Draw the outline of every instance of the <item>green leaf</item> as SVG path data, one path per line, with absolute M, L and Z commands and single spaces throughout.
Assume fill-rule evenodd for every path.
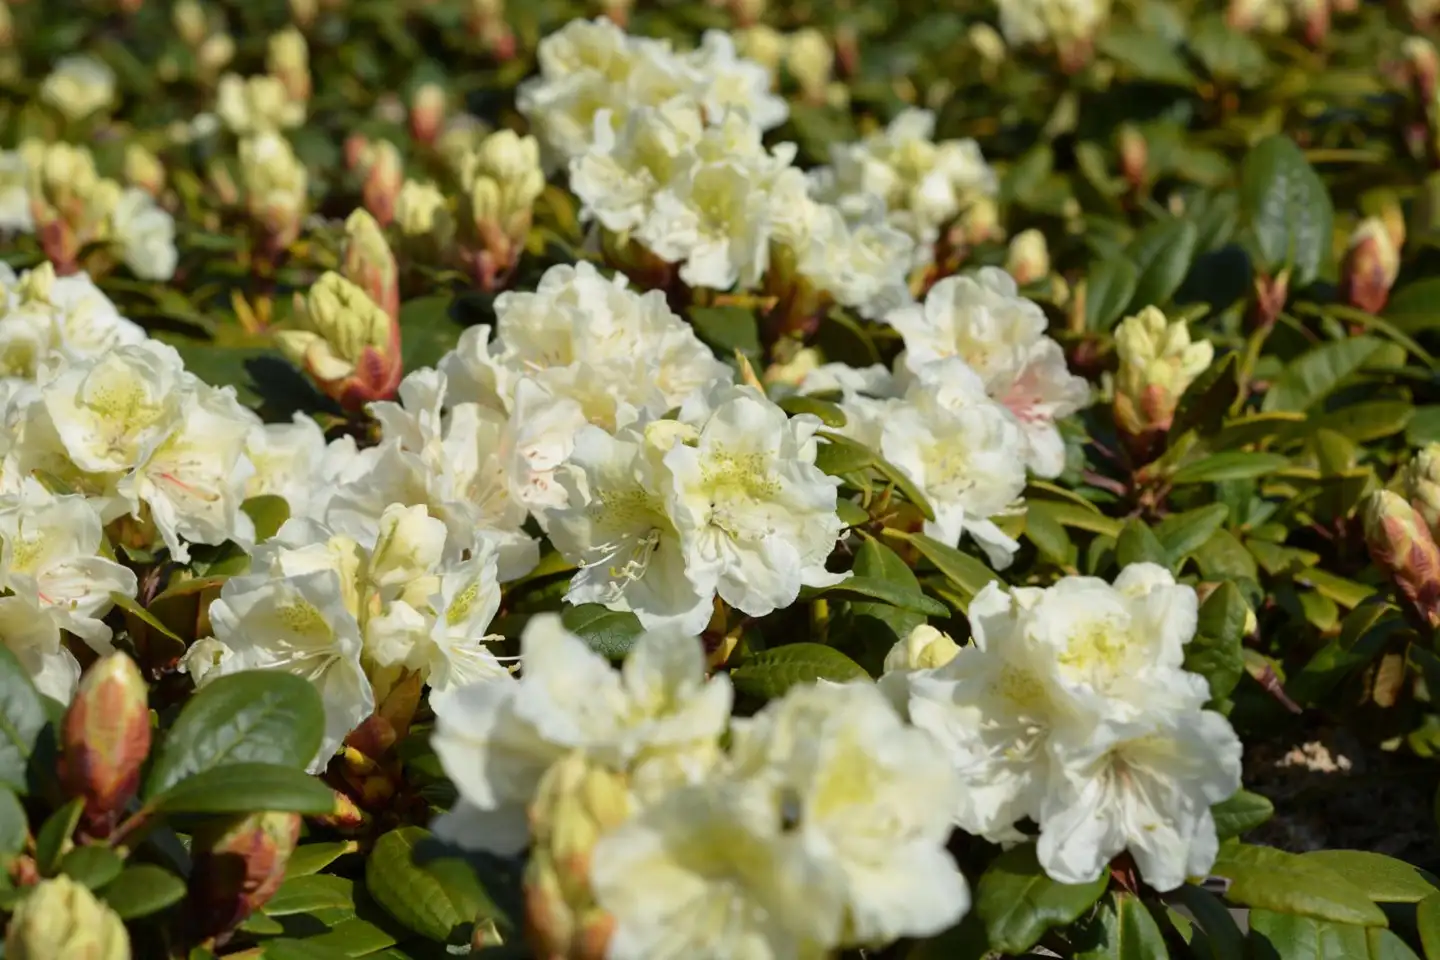
M 1272 848 L 1230 843 L 1222 848 L 1210 873 L 1232 880 L 1226 895 L 1230 901 L 1257 909 L 1298 915 L 1345 924 L 1384 926 L 1387 922 L 1384 914 L 1361 889 L 1342 875 L 1318 862 Z
M 975 910 L 984 923 L 991 947 L 1009 954 L 1021 954 L 1037 943 L 1047 930 L 1073 922 L 1092 906 L 1106 890 L 1108 874 L 1091 883 L 1074 885 L 1060 884 L 1048 877 L 1038 863 L 1034 844 L 1025 844 L 1007 850 L 994 860 L 981 876 L 976 889 Z
M 1185 907 L 1198 926 L 1200 935 L 1192 938 L 1190 947 L 1197 960 L 1231 960 L 1244 956 L 1244 937 L 1229 909 L 1214 895 L 1196 886 L 1186 884 L 1166 895 Z
M 1383 315 L 1398 328 L 1412 334 L 1440 326 L 1440 277 L 1427 277 L 1408 284 L 1389 296 Z
M 1254 146 L 1246 156 L 1242 166 L 1240 190 L 1242 216 L 1261 272 L 1273 277 L 1286 267 L 1292 268 L 1291 290 L 1311 284 L 1325 271 L 1332 257 L 1333 209 L 1327 188 L 1297 147 L 1287 136 L 1271 136 Z
M 869 677 L 864 669 L 843 653 L 831 647 L 811 642 L 800 642 L 758 652 L 747 658 L 729 674 L 737 691 L 748 695 L 771 699 L 781 696 L 791 687 L 824 679 L 839 683 Z
M 344 954 L 326 946 L 318 945 L 311 940 L 305 940 L 289 938 L 278 938 L 265 941 L 261 949 L 260 960 L 346 960 Z
M 643 628 L 634 614 L 628 611 L 612 611 L 600 604 L 581 604 L 563 609 L 561 616 L 564 627 L 585 641 L 593 650 L 612 660 L 622 660 L 643 632 Z
M 1347 880 L 1362 889 L 1370 899 L 1379 903 L 1417 903 L 1437 893 L 1436 887 L 1415 867 L 1402 861 L 1375 852 L 1356 850 L 1330 849 L 1301 854 L 1307 859 L 1318 862 L 1343 875 Z
M 112 592 L 111 598 L 115 605 L 128 615 L 136 618 L 163 636 L 179 644 L 183 647 L 187 642 L 177 635 L 135 599 L 125 594 L 118 592 Z M 131 629 L 135 629 L 132 624 Z
M 826 427 L 841 428 L 847 425 L 847 418 L 844 411 L 839 405 L 806 396 L 796 395 L 781 400 L 778 405 L 788 414 L 793 415 L 806 414 L 817 417 Z
M 255 762 L 301 768 L 314 761 L 319 750 L 325 721 L 324 706 L 314 685 L 307 679 L 288 673 L 268 670 L 243 672 L 220 677 L 201 688 L 185 706 L 164 741 L 146 783 L 145 796 L 154 798 L 197 773 L 225 768 L 234 763 Z
M 7 786 L 20 795 L 25 795 L 27 766 L 35 747 L 36 741 L 47 720 L 42 700 L 26 672 L 7 647 L 0 643 L 0 785 Z
M 1289 464 L 1289 458 L 1273 453 L 1231 450 L 1215 454 L 1180 468 L 1170 479 L 1175 486 L 1198 483 L 1212 483 L 1230 480 L 1254 479 L 1271 474 Z
M 1318 416 L 1311 417 L 1306 424 L 1306 430 L 1313 433 L 1323 430 L 1334 431 L 1357 443 L 1363 443 L 1387 437 L 1405 430 L 1416 410 L 1412 404 L 1404 401 L 1375 401 L 1347 406 Z
M 887 533 L 898 535 L 907 540 L 949 580 L 961 589 L 967 600 L 972 598 L 991 582 L 999 581 L 999 577 L 982 562 L 956 549 L 923 534 L 901 534 L 890 529 Z
M 353 841 L 336 841 L 301 844 L 292 854 L 286 864 L 286 878 L 304 876 L 317 873 L 341 857 L 358 849 L 358 845 Z
M 367 891 L 381 907 L 403 926 L 431 940 L 459 944 L 468 942 L 471 928 L 478 919 L 494 917 L 495 908 L 468 865 L 457 859 L 430 860 L 422 867 L 414 862 L 413 851 L 416 845 L 431 835 L 419 827 L 403 827 L 380 836 L 366 861 L 365 878 Z
M 1139 278 L 1127 311 L 1134 314 L 1147 306 L 1161 306 L 1167 303 L 1184 280 L 1194 256 L 1198 236 L 1196 227 L 1190 220 L 1158 220 L 1140 231 L 1128 247 L 1127 252 L 1139 269 Z
M 148 916 L 176 903 L 185 897 L 187 889 L 185 883 L 176 875 L 158 866 L 147 864 L 126 866 L 116 878 L 101 891 L 101 896 L 122 919 L 128 920 Z
M 1116 544 L 1116 560 L 1121 568 L 1137 563 L 1153 563 L 1169 568 L 1170 564 L 1170 555 L 1156 535 L 1145 523 L 1137 518 L 1132 518 L 1125 523 Z
M 1179 51 L 1169 43 L 1149 32 L 1132 27 L 1117 26 L 1106 31 L 1098 43 L 1099 52 L 1115 61 L 1128 74 L 1138 79 L 1190 88 L 1198 82 Z
M 1025 517 L 1025 534 L 1045 558 L 1057 564 L 1068 564 L 1074 546 L 1062 523 L 1048 507 L 1063 505 L 1031 500 L 1027 505 Z
M 316 937 L 306 938 L 308 944 L 335 951 L 345 957 L 364 957 L 394 945 L 397 941 L 395 936 L 373 923 L 359 917 L 353 917 L 334 924 L 329 931 Z
M 1261 960 L 1372 960 L 1366 927 L 1353 924 L 1330 922 L 1311 917 L 1261 909 L 1250 912 L 1251 955 Z
M 1440 894 L 1433 894 L 1417 904 L 1416 923 L 1427 960 L 1435 960 L 1440 957 Z
M 1229 517 L 1229 507 L 1222 503 L 1215 503 L 1189 511 L 1169 515 L 1157 523 L 1152 530 L 1173 562 L 1177 563 L 1204 545 L 1218 530 L 1222 529 Z
M 449 350 L 453 349 L 464 329 L 451 318 L 450 310 L 454 297 L 447 293 L 431 295 L 413 299 L 401 304 L 399 314 L 403 363 L 405 371 L 413 371 L 423 367 L 433 367 Z
M 1169 956 L 1161 930 L 1144 903 L 1133 894 L 1115 891 L 1103 903 L 1099 911 L 1082 926 L 1076 937 L 1076 960 L 1150 960 Z
M 865 470 L 873 466 L 878 455 L 862 444 L 839 435 L 827 435 L 824 442 L 817 445 L 816 466 L 830 476 L 841 476 Z
M 12 789 L 0 787 L 0 862 L 24 850 L 28 837 L 28 824 L 26 812 Z
M 1123 257 L 1110 257 L 1094 262 L 1087 271 L 1084 304 L 1087 330 L 1098 332 L 1108 331 L 1124 316 L 1126 308 L 1134 296 L 1139 279 L 1139 272 L 1135 265 Z
M 1218 837 L 1222 841 L 1242 834 L 1266 822 L 1273 816 L 1274 808 L 1270 800 L 1263 796 L 1241 789 L 1228 799 L 1211 807 Z
M 950 613 L 949 608 L 918 590 L 911 591 L 889 580 L 859 576 L 852 576 L 839 583 L 824 587 L 802 589 L 800 597 L 807 600 L 822 596 L 850 600 L 875 600 L 905 610 L 931 616 L 943 617 Z
M 857 576 L 885 580 L 909 594 L 922 594 L 921 586 L 908 564 L 892 550 L 874 538 L 866 536 L 857 551 L 853 569 Z M 887 628 L 891 635 L 880 639 L 889 644 L 905 638 L 926 619 L 923 614 L 897 608 L 889 604 L 854 601 L 850 607 L 852 614 L 861 621 L 875 621 Z
M 760 358 L 762 351 L 757 320 L 753 311 L 738 306 L 694 307 L 690 312 L 691 324 L 698 338 L 708 346 L 722 359 L 729 361 L 737 350 L 753 362 Z
M 277 917 L 308 913 L 326 909 L 337 909 L 353 915 L 355 908 L 354 880 L 335 876 L 316 874 L 286 878 L 274 895 L 263 907 L 265 915 Z
M 934 521 L 935 517 L 933 509 L 918 486 L 901 470 L 882 457 L 876 456 L 873 466 L 888 481 L 904 495 L 906 499 L 918 509 L 925 519 Z
M 109 847 L 89 845 L 74 848 L 61 859 L 59 866 L 60 872 L 70 877 L 92 891 L 102 889 L 121 873 L 124 863 L 121 857 Z
M 45 820 L 36 836 L 36 864 L 42 876 L 51 876 L 56 872 L 66 847 L 77 827 L 84 809 L 84 799 L 77 796 L 55 811 Z
M 1266 394 L 1262 406 L 1263 411 L 1304 411 L 1329 395 L 1346 379 L 1356 373 L 1381 345 L 1381 341 L 1367 335 L 1319 344 L 1289 364 L 1279 379 Z
M 1212 701 L 1226 699 L 1237 684 L 1244 670 L 1243 642 L 1249 609 L 1239 588 L 1232 582 L 1226 581 L 1209 595 L 1199 609 L 1196 635 L 1187 648 L 1184 664 L 1186 670 L 1204 677 L 1209 685 Z
M 1205 370 L 1186 390 L 1179 400 L 1175 417 L 1170 433 L 1171 438 L 1182 436 L 1193 428 L 1202 437 L 1213 435 L 1220 430 L 1226 414 L 1240 393 L 1237 375 L 1238 359 L 1236 353 L 1228 353 Z
M 292 766 L 257 762 L 227 762 L 224 766 L 205 769 L 186 778 L 152 797 L 147 804 L 158 812 L 171 814 L 178 813 L 209 814 L 278 811 L 318 815 L 332 812 L 335 804 L 333 792 L 317 779 Z
M 241 509 L 250 517 L 255 527 L 257 544 L 272 538 L 289 518 L 290 512 L 289 502 L 279 495 L 263 495 L 246 499 L 241 505 Z

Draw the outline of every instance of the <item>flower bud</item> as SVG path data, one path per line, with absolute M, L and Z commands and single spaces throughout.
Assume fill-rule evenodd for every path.
M 308 173 L 286 139 L 275 133 L 264 133 L 241 140 L 239 147 L 240 165 L 247 209 L 250 215 L 265 231 L 271 249 L 277 251 L 286 247 L 297 237 L 308 209 Z
M 318 0 L 289 0 L 289 9 L 292 22 L 301 29 L 306 29 L 312 25 L 318 16 L 319 10 Z
M 1047 243 L 1044 236 L 1039 230 L 1031 229 L 1021 232 L 1012 239 L 1008 249 L 1005 268 L 1019 285 L 1028 285 L 1049 276 L 1051 266 Z
M 403 236 L 412 237 L 431 235 L 440 232 L 441 221 L 445 214 L 446 199 L 433 183 L 407 180 L 402 187 L 396 201 L 395 210 L 396 224 Z
M 1399 474 L 1397 485 L 1400 491 L 1420 513 L 1433 533 L 1440 529 L 1440 443 L 1433 443 L 1420 450 Z
M 13 14 L 8 3 L 0 0 L 0 48 L 8 49 L 13 45 L 15 37 L 14 32 Z
M 461 113 L 448 118 L 434 145 L 435 149 L 447 167 L 457 178 L 461 178 L 472 161 L 472 157 L 488 133 L 488 128 L 479 118 L 467 113 Z
M 398 322 L 399 310 L 399 296 L 396 261 L 379 226 L 371 215 L 363 209 L 356 209 L 345 222 L 346 239 L 343 247 L 342 274 L 366 292 L 370 298 Z
M 885 671 L 931 669 L 943 666 L 957 655 L 960 648 L 948 634 L 926 624 L 921 624 L 913 629 L 905 639 L 898 641 L 887 655 L 884 664 Z
M 1179 399 L 1199 374 L 1208 368 L 1213 358 L 1213 346 L 1205 340 L 1192 343 L 1188 329 L 1183 321 L 1170 323 L 1159 309 L 1152 306 L 1121 322 L 1115 333 L 1115 343 L 1120 362 L 1115 381 L 1114 411 L 1117 423 L 1128 436 L 1138 437 L 1167 430 L 1171 425 Z
M 57 110 L 69 121 L 77 121 L 111 105 L 115 98 L 116 78 L 113 70 L 102 61 L 87 55 L 78 55 L 61 59 L 40 86 L 40 99 Z
M 1304 26 L 1305 41 L 1314 48 L 1322 45 L 1330 32 L 1331 18 L 1330 0 L 1295 0 L 1296 12 Z
M 391 398 L 401 379 L 400 329 L 397 321 L 371 299 L 363 289 L 334 272 L 327 272 L 316 282 L 302 302 L 297 295 L 297 311 L 304 326 L 275 334 L 277 345 L 288 358 L 308 372 L 322 390 L 348 410 L 360 410 L 369 402 Z
M 271 133 L 299 126 L 305 118 L 305 101 L 292 98 L 284 81 L 275 76 L 259 75 L 243 78 L 235 74 L 226 74 L 220 81 L 217 90 L 216 113 L 229 129 L 238 136 Z
M 268 902 L 284 880 L 286 865 L 300 838 L 301 816 L 294 813 L 258 812 L 204 825 L 193 834 L 191 849 L 194 860 L 191 883 L 190 916 L 200 939 L 220 935 L 232 929 Z
M 482 287 L 488 290 L 496 289 L 514 268 L 532 222 L 533 204 L 543 191 L 545 180 L 540 164 L 538 143 L 532 136 L 521 137 L 509 130 L 501 130 L 487 137 L 463 165 L 461 180 L 467 187 L 467 210 L 462 223 L 466 254 Z
M 782 33 L 767 25 L 758 23 L 735 32 L 735 41 L 737 50 L 741 55 L 760 64 L 770 73 L 773 82 L 788 51 L 788 40 Z
M 983 22 L 979 22 L 972 25 L 967 32 L 967 38 L 970 46 L 986 66 L 992 70 L 1003 64 L 1009 54 L 1002 35 L 991 25 Z
M 1419 623 L 1432 629 L 1440 626 L 1440 551 L 1420 513 L 1400 495 L 1388 489 L 1369 494 L 1364 505 L 1365 538 L 1373 563 L 1390 577 L 1408 613 Z
M 154 196 L 158 196 L 164 189 L 166 176 L 165 168 L 157 156 L 139 143 L 133 142 L 127 145 L 124 161 L 124 173 L 126 181 Z
M 1369 217 L 1358 226 L 1352 235 L 1341 268 L 1339 294 L 1349 303 L 1372 314 L 1378 314 L 1384 307 L 1399 271 L 1399 253 L 1385 224 L 1378 217 Z
M 824 103 L 833 72 L 835 56 L 833 48 L 823 33 L 813 27 L 806 27 L 792 34 L 789 41 L 785 66 L 800 88 L 804 98 L 812 103 Z
M 1122 175 L 1133 190 L 1142 191 L 1148 180 L 1148 169 L 1149 165 L 1148 144 L 1140 130 L 1131 124 L 1125 124 L 1120 128 L 1118 136 L 1118 149 Z
M 270 36 L 267 47 L 267 72 L 280 80 L 290 100 L 302 103 L 309 100 L 311 95 L 311 81 L 308 45 L 302 33 L 294 26 Z
M 64 718 L 60 779 L 67 796 L 84 798 L 84 817 L 87 830 L 94 836 L 107 837 L 138 786 L 139 773 L 151 746 L 151 732 L 147 685 L 134 662 L 126 654 L 118 652 L 100 659 L 82 676 L 78 690 Z
M 748 27 L 758 23 L 763 17 L 768 5 L 767 0 L 729 0 L 730 10 L 738 27 Z
M 398 149 L 390 141 L 380 140 L 372 143 L 369 160 L 362 189 L 362 196 L 365 207 L 381 226 L 386 226 L 394 220 L 394 206 L 404 180 L 403 164 Z
M 233 60 L 236 51 L 234 38 L 228 33 L 222 30 L 207 37 L 200 45 L 196 52 L 197 65 L 201 74 L 208 79 L 220 74 Z
M 4 940 L 6 960 L 128 960 L 132 955 L 128 934 L 121 919 L 84 886 L 67 876 L 62 875 L 42 882 L 17 904 Z
M 444 124 L 447 102 L 445 89 L 436 83 L 426 83 L 418 87 L 412 96 L 412 102 L 409 116 L 411 133 L 417 141 L 427 144 L 433 143 L 438 136 Z
M 209 32 L 208 19 L 204 9 L 198 0 L 177 0 L 172 9 L 172 24 L 186 46 L 193 49 L 199 46 Z
M 312 819 L 324 826 L 341 831 L 357 830 L 367 822 L 368 817 L 350 797 L 340 791 L 335 791 L 335 809 L 330 813 Z
M 1406 6 L 1412 22 L 1416 29 L 1424 31 L 1429 29 L 1440 14 L 1440 0 L 1406 0 Z
M 504 0 L 470 0 L 467 20 L 469 32 L 495 59 L 503 62 L 514 58 L 516 51 L 515 35 L 506 21 Z
M 529 811 L 532 840 L 531 854 L 525 873 L 524 888 L 527 936 L 537 957 L 565 957 L 574 960 L 599 960 L 604 956 L 614 921 L 596 905 L 589 883 L 590 854 L 599 838 L 629 817 L 631 804 L 624 777 L 591 763 L 578 751 L 555 762 L 542 778 Z

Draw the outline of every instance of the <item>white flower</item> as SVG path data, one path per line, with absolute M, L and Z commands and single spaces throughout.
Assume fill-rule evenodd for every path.
M 227 659 L 233 655 L 232 651 L 221 642 L 212 637 L 204 637 L 196 640 L 180 659 L 179 670 L 190 676 L 197 688 L 203 685 L 215 670 Z
M 173 277 L 178 258 L 174 237 L 175 227 L 173 216 L 157 205 L 150 193 L 131 187 L 122 192 L 110 216 L 111 238 L 119 245 L 121 259 L 139 279 L 168 281 Z
M 123 345 L 96 359 L 77 363 L 65 369 L 42 387 L 42 401 L 68 456 L 81 470 L 103 473 L 128 470 L 140 464 L 179 423 L 182 397 L 183 363 L 173 347 L 149 340 L 141 343 Z
M 242 137 L 270 133 L 300 125 L 305 119 L 305 105 L 302 101 L 291 99 L 281 79 L 265 74 L 243 78 L 235 74 L 227 74 L 221 77 L 217 89 L 216 113 L 232 133 Z
M 615 917 L 616 925 L 606 953 L 616 960 L 648 960 L 659 957 L 723 957 L 738 960 L 824 960 L 838 938 L 845 901 L 840 878 L 825 870 L 822 862 L 808 856 L 800 841 L 786 832 L 786 825 L 762 791 L 706 786 L 679 789 L 598 840 L 591 856 L 590 881 L 599 906 Z
M 909 678 L 920 671 L 933 670 L 950 662 L 962 650 L 949 635 L 923 622 L 914 628 L 907 636 L 896 641 L 883 662 L 884 673 L 877 682 L 877 686 L 900 715 L 908 718 Z
M 1203 876 L 1214 863 L 1219 845 L 1211 808 L 1240 789 L 1242 745 L 1225 717 L 1212 711 L 1190 710 L 1127 731 L 1121 727 L 1091 739 L 1065 734 L 1064 762 L 1040 810 L 1042 828 L 1037 854 L 1048 875 L 1062 883 L 1089 883 L 1099 876 L 1111 858 L 1128 850 L 1146 883 L 1163 892 L 1179 887 L 1191 876 Z
M 148 338 L 141 327 L 122 317 L 109 299 L 84 272 L 56 278 L 52 264 L 46 263 L 17 277 L 0 277 L 5 292 L 0 307 L 0 375 L 21 380 L 32 381 L 48 370 L 61 368 L 75 361 L 93 358 L 117 346 L 142 342 Z
M 728 32 L 708 29 L 703 35 L 700 47 L 689 56 L 688 61 L 704 79 L 696 97 L 708 116 L 719 117 L 732 110 L 742 111 L 757 128 L 768 131 L 783 124 L 788 116 L 787 100 L 771 93 L 771 72 L 756 61 L 737 56 L 734 40 Z
M 523 675 L 518 681 L 506 675 L 454 689 L 432 700 L 438 721 L 432 741 L 449 777 L 456 783 L 462 803 L 435 824 L 436 834 L 465 846 L 502 853 L 518 851 L 526 844 L 523 813 L 549 763 L 572 750 L 583 750 L 591 760 L 630 774 L 632 788 L 642 799 L 658 796 L 676 785 L 699 780 L 719 758 L 718 739 L 729 718 L 732 690 L 725 676 L 705 680 L 704 653 L 697 639 L 669 630 L 642 635 L 619 672 L 562 626 L 558 615 L 540 614 L 530 620 L 521 639 Z
M 30 233 L 34 231 L 34 223 L 27 184 L 30 176 L 29 168 L 22 153 L 17 150 L 0 150 L 0 230 L 21 233 Z
M 907 475 L 928 499 L 936 517 L 924 524 L 925 533 L 954 547 L 965 532 L 977 541 L 996 568 L 1008 567 L 1019 545 L 991 520 L 1005 512 L 1024 492 L 1024 436 L 1002 408 L 986 397 L 978 377 L 962 362 L 952 359 L 927 368 L 927 378 L 912 385 L 902 400 L 889 402 L 879 420 L 879 449 L 884 457 Z
M 312 418 L 302 413 L 295 413 L 290 423 L 252 425 L 245 442 L 245 455 L 256 471 L 247 479 L 244 494 L 246 499 L 268 495 L 279 496 L 286 500 L 291 517 L 311 517 L 311 503 L 324 481 L 322 469 L 327 447 L 322 430 Z
M 1012 45 L 1053 43 L 1064 45 L 1087 41 L 1109 16 L 1111 0 L 1000 0 L 1000 26 L 1006 41 Z
M 32 480 L 0 510 L 0 585 L 14 594 L 6 599 L 33 611 L 33 630 L 49 639 L 44 645 L 58 649 L 61 629 L 75 634 L 99 652 L 108 651 L 112 630 L 100 619 L 113 607 L 112 592 L 133 596 L 137 588 L 136 576 L 126 567 L 98 555 L 104 539 L 99 515 L 82 495 L 54 496 Z
M 896 366 L 908 375 L 922 377 L 928 365 L 957 356 L 975 370 L 984 383 L 987 394 L 1005 406 L 1026 435 L 1028 466 L 1040 477 L 1058 476 L 1064 465 L 1064 446 L 1054 422 L 1079 410 L 1089 399 L 1088 383 L 1066 371 L 1062 348 L 1045 336 L 1046 319 L 1039 306 L 1019 295 L 1015 280 L 999 268 L 983 268 L 973 277 L 948 277 L 933 286 L 924 303 L 895 310 L 885 318 L 904 337 L 905 351 Z
M 567 470 L 557 477 L 568 494 L 568 505 L 548 516 L 548 533 L 563 556 L 580 567 L 572 579 L 565 598 L 572 603 L 601 603 L 614 610 L 632 610 L 646 627 L 673 626 L 692 635 L 703 631 L 713 612 L 711 589 L 699 589 L 688 577 L 680 534 L 666 512 L 665 491 L 672 481 L 662 459 L 664 452 L 634 429 L 616 437 L 590 426 L 579 433 Z
M 369 716 L 375 707 L 374 694 L 359 661 L 362 645 L 358 623 L 345 603 L 339 575 L 329 568 L 275 577 L 270 571 L 228 579 L 208 610 L 216 638 L 233 653 L 216 665 L 209 676 L 220 676 L 251 669 L 282 670 L 302 677 L 315 684 L 325 706 L 325 727 L 320 750 L 308 769 L 320 773 L 348 734 Z
M 57 62 L 41 86 L 40 99 L 57 109 L 70 121 L 76 121 L 112 104 L 115 96 L 116 77 L 113 70 L 105 63 L 89 55 L 79 55 L 64 58 Z
M 620 232 L 638 228 L 648 216 L 656 193 L 676 176 L 679 170 L 693 161 L 693 151 L 702 136 L 703 121 L 699 106 L 686 97 L 677 97 L 655 107 L 641 106 L 632 110 L 619 130 L 613 129 L 609 110 L 602 110 L 595 118 L 594 144 L 570 163 L 570 186 L 583 203 L 582 216 L 598 220 L 608 231 Z
M 796 686 L 751 719 L 734 721 L 731 776 L 760 786 L 770 792 L 775 808 L 829 874 L 842 879 L 847 910 L 842 942 L 848 945 L 881 945 L 903 936 L 932 936 L 957 922 L 969 906 L 968 886 L 944 847 L 951 832 L 950 812 L 958 800 L 959 781 L 928 735 L 905 724 L 874 684 L 863 683 Z
M 232 388 L 216 389 L 195 380 L 182 394 L 183 411 L 176 427 L 135 470 L 118 484 L 117 492 L 135 504 L 145 503 L 173 559 L 181 563 L 190 559 L 186 543 L 219 544 L 229 539 L 244 544 L 253 534 L 253 527 L 240 511 L 246 482 L 254 469 L 244 454 L 247 439 L 255 425 L 255 416 L 239 405 Z
M 674 477 L 668 511 L 680 533 L 690 578 L 697 584 L 713 585 L 722 599 L 751 616 L 761 616 L 794 603 L 801 587 L 832 585 L 848 575 L 827 573 L 824 565 L 843 527 L 835 511 L 838 482 L 815 467 L 817 418 L 803 415 L 791 418 L 752 387 L 721 386 L 683 406 L 680 419 L 697 431 L 694 443 L 675 443 L 662 461 Z

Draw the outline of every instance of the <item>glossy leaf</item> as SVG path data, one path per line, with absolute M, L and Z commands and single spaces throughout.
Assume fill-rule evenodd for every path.
M 868 677 L 864 669 L 844 654 L 834 648 L 811 642 L 801 642 L 761 651 L 750 656 L 729 673 L 737 691 L 748 695 L 770 699 L 783 695 L 790 687 L 823 679 L 841 683 Z
M 1105 891 L 1108 876 L 1089 884 L 1069 885 L 1058 883 L 1048 877 L 1037 862 L 1034 844 L 1023 844 L 1004 852 L 991 863 L 977 883 L 974 909 L 984 923 L 991 947 L 1012 954 L 1021 954 L 1037 943 L 1047 930 L 1072 922 L 1090 908 Z

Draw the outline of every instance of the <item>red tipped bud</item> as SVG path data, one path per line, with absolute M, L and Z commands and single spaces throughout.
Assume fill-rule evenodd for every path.
M 1370 313 L 1379 313 L 1384 307 L 1399 271 L 1399 252 L 1386 225 L 1379 218 L 1371 217 L 1362 222 L 1353 234 L 1341 268 L 1340 295 L 1351 304 Z
M 232 929 L 268 902 L 284 880 L 286 865 L 299 840 L 301 817 L 293 813 L 264 812 L 250 814 L 219 823 L 195 834 L 192 845 L 194 860 L 191 889 L 192 918 L 202 938 L 216 936 Z
M 1412 505 L 1396 492 L 1382 490 L 1369 495 L 1364 506 L 1365 539 L 1372 559 L 1391 579 L 1404 606 L 1416 621 L 1432 629 L 1440 625 L 1440 551 L 1423 519 Z
M 1118 144 L 1122 173 L 1128 184 L 1137 192 L 1143 189 L 1148 179 L 1148 144 L 1144 136 L 1138 128 L 1127 124 L 1120 129 Z
M 364 206 L 381 226 L 387 225 L 393 220 L 395 203 L 404 181 L 403 165 L 398 150 L 391 142 L 381 140 L 373 144 L 362 190 Z
M 399 314 L 398 274 L 396 260 L 376 220 L 367 211 L 356 209 L 345 223 L 346 238 L 343 250 L 342 274 L 366 292 L 377 305 L 398 322 Z
M 87 830 L 94 836 L 107 837 L 114 828 L 126 803 L 134 796 L 142 766 L 152 744 L 147 686 L 136 665 L 125 653 L 114 653 L 96 662 L 84 676 L 64 719 L 60 780 L 68 795 L 85 799 L 84 822 Z
M 413 95 L 409 118 L 411 132 L 417 141 L 427 144 L 433 143 L 439 134 L 446 116 L 446 93 L 442 87 L 434 83 L 426 83 L 417 88 Z

